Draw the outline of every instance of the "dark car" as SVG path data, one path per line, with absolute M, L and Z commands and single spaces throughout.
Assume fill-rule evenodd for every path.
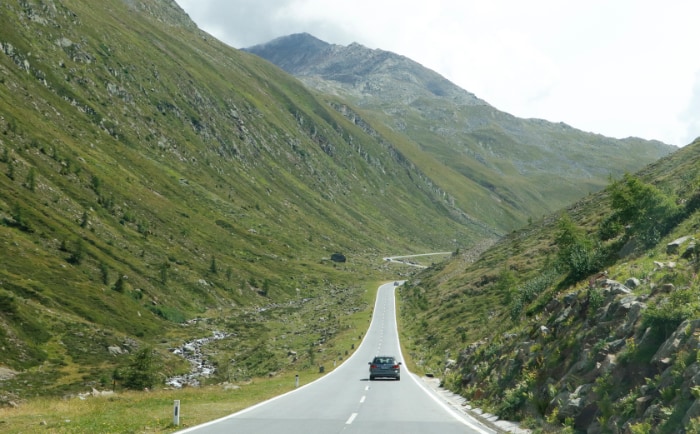
M 369 377 L 370 381 L 380 377 L 385 378 L 393 378 L 400 381 L 400 370 L 401 362 L 399 362 L 392 356 L 377 356 L 369 364 Z

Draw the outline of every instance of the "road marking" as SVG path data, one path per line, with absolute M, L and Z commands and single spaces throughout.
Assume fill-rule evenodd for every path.
M 367 386 L 365 387 L 365 391 L 367 391 L 371 388 L 368 386 Z
M 347 425 L 352 424 L 352 423 L 356 417 L 357 417 L 358 413 L 352 413 L 350 417 L 346 422 Z
M 366 396 L 362 396 L 360 400 L 360 403 L 364 403 L 366 398 Z

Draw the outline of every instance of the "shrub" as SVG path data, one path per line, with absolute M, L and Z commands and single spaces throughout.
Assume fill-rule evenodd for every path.
M 654 245 L 676 225 L 682 213 L 674 198 L 665 194 L 653 185 L 647 184 L 633 176 L 626 174 L 623 179 L 610 185 L 608 189 L 612 200 L 612 206 L 620 223 L 624 225 L 630 225 L 630 236 L 638 236 L 644 247 L 650 247 Z
M 575 280 L 580 279 L 597 270 L 602 266 L 604 257 L 602 249 L 599 243 L 592 240 L 585 234 L 584 230 L 575 225 L 568 214 L 564 214 L 560 219 L 558 223 L 558 232 L 555 241 L 559 250 L 558 257 L 559 262 L 565 266 L 569 271 L 571 278 Z
M 186 318 L 184 314 L 180 311 L 178 309 L 165 306 L 147 306 L 151 311 L 162 318 L 175 323 L 181 324 L 185 322 Z
M 604 241 L 613 239 L 619 235 L 623 231 L 624 227 L 620 222 L 617 214 L 613 214 L 601 222 L 598 229 L 598 235 L 600 239 Z
M 14 295 L 2 292 L 4 293 L 0 293 L 0 313 L 13 314 L 17 312 L 17 307 Z
M 589 308 L 590 312 L 594 313 L 601 307 L 602 307 L 605 301 L 605 296 L 600 288 L 591 288 L 588 294 L 589 304 Z
M 83 240 L 81 238 L 77 238 L 74 244 L 74 247 L 72 252 L 68 259 L 68 262 L 75 265 L 80 265 L 84 259 L 85 253 L 85 248 Z
M 677 290 L 671 293 L 669 297 L 665 298 L 650 306 L 645 311 L 643 315 L 643 326 L 652 328 L 660 337 L 667 338 L 675 331 L 682 322 L 697 315 L 700 311 L 700 307 L 694 290 L 687 288 Z
M 113 287 L 113 290 L 117 292 L 122 293 L 125 291 L 126 283 L 124 278 L 125 277 L 120 275 L 115 283 Z
M 130 389 L 141 390 L 153 387 L 157 380 L 157 373 L 155 353 L 152 348 L 146 347 L 135 353 L 129 365 L 123 373 L 123 386 Z
M 512 319 L 517 319 L 528 304 L 539 297 L 555 280 L 557 276 L 556 270 L 546 270 L 532 279 L 528 280 L 510 295 L 510 314 Z

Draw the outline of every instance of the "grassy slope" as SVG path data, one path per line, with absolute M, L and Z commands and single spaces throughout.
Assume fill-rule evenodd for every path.
M 249 49 L 292 73 L 309 86 L 325 94 L 339 95 L 361 109 L 360 118 L 371 120 L 373 128 L 393 137 L 399 151 L 405 155 L 461 208 L 467 210 L 473 220 L 484 222 L 502 235 L 534 218 L 539 218 L 605 186 L 610 177 L 616 178 L 625 172 L 634 171 L 676 149 L 661 143 L 633 138 L 619 140 L 581 131 L 564 124 L 535 119 L 522 119 L 497 110 L 430 70 L 402 56 L 380 50 L 370 50 L 356 43 L 346 46 L 330 45 L 307 34 L 297 34 L 279 38 Z
M 132 352 L 144 344 L 154 344 L 163 358 L 166 376 L 188 368 L 166 350 L 189 337 L 201 337 L 218 328 L 239 330 L 239 335 L 216 357 L 242 359 L 273 355 L 278 366 L 242 366 L 238 374 L 245 377 L 287 367 L 286 349 L 293 347 L 301 354 L 299 364 L 310 363 L 305 347 L 334 339 L 345 316 L 367 307 L 361 296 L 366 282 L 394 276 L 380 261 L 387 253 L 450 249 L 456 238 L 466 243 L 483 235 L 462 225 L 448 201 L 426 187 L 430 184 L 409 166 L 396 164 L 391 142 L 367 135 L 303 88 L 297 81 L 255 57 L 232 49 L 196 29 L 183 13 L 164 0 L 133 3 L 114 0 L 97 3 L 69 0 L 59 3 L 5 2 L 0 7 L 0 157 L 0 283 L 3 365 L 23 374 L 4 384 L 5 400 L 109 384 L 113 369 L 128 362 L 128 354 L 114 357 L 106 349 L 113 345 Z M 321 335 L 312 327 L 314 310 L 301 303 L 310 297 L 317 309 L 330 309 L 339 321 Z M 267 318 L 257 313 L 257 307 L 288 303 L 301 320 L 290 323 L 284 314 Z M 260 346 L 261 336 L 301 335 L 287 342 L 271 340 Z M 327 259 L 336 251 L 347 255 L 348 263 L 335 264 Z M 197 317 L 210 318 L 185 327 L 179 324 Z
M 549 284 L 540 286 L 534 298 L 523 306 L 522 314 L 513 315 L 513 299 L 524 287 L 535 286 L 542 276 L 556 269 L 558 213 L 513 232 L 486 251 L 474 263 L 462 257 L 431 267 L 402 288 L 403 315 L 412 320 L 406 322 L 406 346 L 424 371 L 439 374 L 449 387 L 504 417 L 523 419 L 542 430 L 544 420 L 554 423 L 553 433 L 565 429 L 559 423 L 585 430 L 591 421 L 580 415 L 564 420 L 564 408 L 550 403 L 564 391 L 572 392 L 579 386 L 591 383 L 600 403 L 587 414 L 610 430 L 630 419 L 640 427 L 649 422 L 648 415 L 629 413 L 627 401 L 649 395 L 649 403 L 666 409 L 652 424 L 658 432 L 671 432 L 678 427 L 692 400 L 686 380 L 697 364 L 694 356 L 689 360 L 685 341 L 672 354 L 672 369 L 652 364 L 650 360 L 666 338 L 653 338 L 654 332 L 643 334 L 650 315 L 642 313 L 639 317 L 611 316 L 623 296 L 607 298 L 594 310 L 583 309 L 588 279 L 571 281 L 562 270 Z M 691 301 L 677 308 L 688 318 L 696 318 L 698 311 L 697 263 L 666 252 L 666 244 L 685 235 L 698 236 L 698 212 L 695 208 L 652 248 L 620 255 L 605 265 L 609 277 L 623 283 L 630 277 L 639 278 L 643 283 L 632 294 L 644 300 L 646 306 L 670 306 L 667 296 L 657 288 L 670 281 L 679 290 L 677 297 L 690 295 Z M 697 187 L 699 180 L 700 143 L 696 142 L 638 172 L 639 177 L 672 197 L 683 207 L 697 202 Z M 564 210 L 587 233 L 595 237 L 601 224 L 613 211 L 606 191 L 589 196 Z M 618 358 L 617 369 L 606 376 L 595 362 L 601 362 L 608 352 Z M 620 336 L 624 345 L 616 354 L 606 348 Z M 550 337 L 542 337 L 539 331 L 544 324 L 556 333 Z M 672 384 L 679 390 L 676 394 L 658 392 Z M 654 263 L 675 262 L 675 269 L 660 267 Z M 633 329 L 627 330 L 624 326 L 626 318 L 631 318 Z M 574 308 L 567 314 L 564 309 L 572 299 Z M 660 333 L 668 337 L 675 327 Z

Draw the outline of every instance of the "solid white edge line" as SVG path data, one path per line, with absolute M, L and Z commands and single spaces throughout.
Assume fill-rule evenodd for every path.
M 196 431 L 225 420 L 239 416 L 262 406 L 287 396 L 325 379 L 334 374 L 338 368 L 353 359 L 360 351 L 366 340 L 363 338 L 356 350 L 342 363 L 333 370 L 318 379 L 299 387 L 280 395 L 274 397 L 236 412 L 211 421 L 207 422 L 173 433 L 174 434 L 182 434 Z M 382 286 L 390 284 L 388 283 L 380 286 L 377 292 L 377 296 L 375 300 L 375 306 L 372 313 L 376 312 L 376 306 L 379 299 L 378 296 Z M 369 325 L 365 335 L 366 336 L 374 323 L 375 314 L 373 314 Z
M 463 424 L 476 431 L 483 434 L 494 434 L 494 431 L 483 426 L 476 425 L 469 420 L 474 418 L 465 413 L 459 413 L 452 407 L 447 404 L 444 400 L 437 396 L 424 385 L 422 384 L 417 375 L 412 373 L 404 363 L 404 368 L 414 382 L 439 405 L 449 413 L 453 417 Z M 400 340 L 398 334 L 398 325 L 397 314 L 394 314 L 396 338 L 399 345 L 398 351 L 402 360 L 405 360 L 401 350 Z M 393 294 L 394 312 L 396 312 L 395 302 L 396 304 L 396 287 L 394 287 Z M 479 424 L 478 420 L 474 419 L 475 423 Z

